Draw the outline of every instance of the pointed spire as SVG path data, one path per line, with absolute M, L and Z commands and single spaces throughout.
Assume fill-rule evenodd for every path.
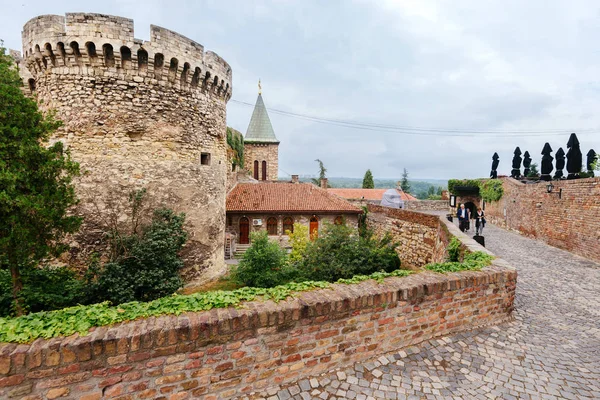
M 260 79 L 259 82 L 259 93 L 251 119 L 244 139 L 245 143 L 271 143 L 278 144 L 279 142 L 275 135 L 268 113 L 262 98 L 262 89 Z

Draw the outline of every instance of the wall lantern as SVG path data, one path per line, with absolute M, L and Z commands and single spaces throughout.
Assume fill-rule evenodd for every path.
M 547 193 L 553 193 L 554 187 L 554 186 L 551 182 L 547 184 Z M 562 198 L 562 188 L 560 188 L 558 193 L 559 199 Z
M 450 202 L 450 207 L 456 207 L 456 197 L 455 195 L 451 195 L 449 200 Z

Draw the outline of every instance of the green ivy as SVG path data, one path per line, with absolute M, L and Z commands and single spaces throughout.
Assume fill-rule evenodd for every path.
M 104 326 L 137 319 L 163 315 L 179 315 L 185 312 L 193 312 L 206 311 L 215 308 L 239 307 L 242 302 L 263 299 L 277 302 L 288 298 L 299 292 L 332 287 L 330 283 L 321 281 L 306 281 L 304 282 L 293 282 L 271 288 L 262 288 L 246 287 L 230 291 L 201 292 L 189 295 L 175 295 L 148 302 L 131 302 L 122 304 L 118 306 L 111 306 L 109 302 L 105 302 L 86 306 L 81 305 L 54 311 L 33 313 L 15 318 L 0 318 L 0 342 L 8 342 L 27 343 L 39 338 L 47 339 L 59 336 L 67 336 L 77 333 L 83 336 L 93 327 Z M 339 280 L 338 283 L 347 284 L 352 284 L 371 279 L 381 282 L 385 277 L 404 277 L 410 275 L 413 271 L 398 270 L 387 273 L 383 272 L 377 272 L 367 276 L 356 276 L 350 279 Z
M 442 263 L 431 263 L 425 266 L 425 269 L 435 272 L 442 273 L 468 271 L 478 271 L 487 266 L 490 265 L 494 257 L 484 252 L 478 251 L 465 255 L 465 256 L 462 262 L 454 261 L 450 261 Z
M 503 189 L 503 184 L 501 180 L 491 179 L 492 180 L 487 180 L 481 183 L 480 190 L 480 194 L 483 200 L 487 202 L 499 201 L 502 197 L 504 192 Z
M 229 147 L 233 150 L 234 155 L 233 160 L 233 164 L 238 166 L 242 168 L 244 167 L 244 139 L 242 134 L 234 129 L 227 126 L 226 132 L 227 136 L 227 143 Z
M 463 180 L 453 179 L 448 180 L 448 189 L 450 193 L 457 194 L 457 187 L 465 186 L 472 187 L 476 187 L 479 189 L 479 193 L 482 199 L 487 202 L 499 201 L 503 195 L 503 185 L 501 180 L 493 179 L 467 179 Z

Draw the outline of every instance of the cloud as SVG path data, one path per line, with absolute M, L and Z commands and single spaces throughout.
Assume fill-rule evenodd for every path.
M 180 1 L 177 6 L 158 0 L 147 2 L 110 0 L 86 6 L 74 1 L 60 0 L 53 2 L 30 1 L 23 7 L 3 7 L 0 35 L 10 47 L 19 47 L 21 26 L 30 18 L 40 14 L 85 11 L 122 15 L 135 19 L 136 36 L 146 40 L 150 23 L 178 31 L 221 55 L 233 68 L 233 99 L 255 103 L 258 78 L 262 79 L 266 107 L 322 117 L 387 125 L 455 129 L 462 133 L 472 130 L 549 132 L 545 135 L 497 137 L 478 135 L 463 138 L 410 135 L 399 132 L 380 132 L 339 127 L 271 113 L 272 124 L 280 141 L 280 173 L 316 174 L 316 157 L 323 160 L 331 176 L 362 176 L 369 167 L 377 178 L 399 178 L 405 166 L 413 177 L 443 178 L 488 176 L 493 152 L 500 154 L 499 173 L 509 173 L 514 147 L 529 150 L 538 165 L 543 144 L 548 141 L 555 150 L 566 144 L 570 131 L 579 132 L 584 154 L 590 148 L 600 149 L 600 76 L 597 72 L 600 56 L 594 39 L 600 36 L 599 4 L 590 0 L 577 2 L 536 0 L 506 0 L 501 2 L 461 1 L 364 0 L 300 1 Z M 230 101 L 228 105 L 228 124 L 245 133 L 253 109 Z

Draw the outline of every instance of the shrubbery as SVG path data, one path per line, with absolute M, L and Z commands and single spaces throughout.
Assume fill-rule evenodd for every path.
M 273 287 L 288 282 L 294 278 L 294 269 L 287 264 L 286 259 L 286 252 L 277 243 L 270 241 L 266 231 L 252 232 L 250 235 L 252 245 L 245 252 L 238 266 L 232 270 L 232 279 L 239 283 L 249 286 L 264 288 Z
M 308 244 L 301 260 L 295 264 L 301 278 L 307 280 L 320 280 L 332 282 L 341 279 L 351 278 L 355 275 L 368 275 L 374 272 L 381 271 L 390 272 L 400 267 L 400 261 L 395 249 L 398 245 L 392 242 L 391 236 L 387 235 L 380 239 L 369 233 L 363 236 L 357 235 L 354 229 L 344 224 L 336 225 L 326 224 L 318 238 Z
M 65 267 L 41 267 L 26 270 L 23 274 L 23 288 L 20 293 L 20 297 L 24 310 L 30 312 L 36 312 L 44 310 L 55 310 L 75 305 L 84 301 L 85 295 L 84 282 L 78 278 L 74 272 Z M 14 305 L 11 293 L 11 279 L 10 272 L 6 270 L 0 270 L 0 316 L 8 316 L 14 313 Z
M 90 267 L 87 275 L 88 287 L 88 302 L 97 302 L 108 300 L 115 304 L 133 301 L 148 301 L 172 294 L 181 287 L 183 283 L 179 275 L 179 271 L 184 265 L 178 254 L 187 240 L 187 235 L 183 227 L 185 218 L 185 214 L 177 214 L 168 209 L 159 209 L 154 211 L 151 224 L 142 227 L 140 233 L 134 233 L 127 235 L 120 235 L 117 241 L 112 244 L 117 248 L 113 250 L 114 258 L 102 267 L 95 263 Z

